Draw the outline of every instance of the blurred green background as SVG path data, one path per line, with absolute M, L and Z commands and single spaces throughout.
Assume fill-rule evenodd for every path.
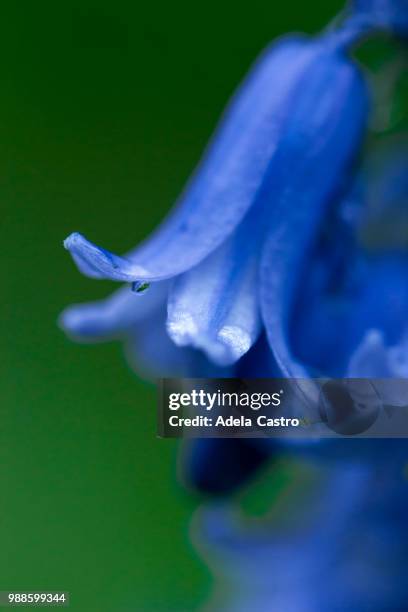
M 79 346 L 70 343 L 56 327 L 57 315 L 66 304 L 103 297 L 114 285 L 81 277 L 62 247 L 62 239 L 74 229 L 117 252 L 125 252 L 152 230 L 171 206 L 193 168 L 227 99 L 259 51 L 274 37 L 288 30 L 318 31 L 341 6 L 342 1 L 240 2 L 232 1 L 140 3 L 118 0 L 114 3 L 85 1 L 12 3 L 2 6 L 0 32 L 1 64 L 0 127 L 1 269 L 1 318 L 2 358 L 0 438 L 0 589 L 33 590 L 61 589 L 71 591 L 71 608 L 80 611 L 194 611 L 209 590 L 209 576 L 188 542 L 189 519 L 196 503 L 177 484 L 175 476 L 176 447 L 173 441 L 156 439 L 156 390 L 127 370 L 119 345 Z

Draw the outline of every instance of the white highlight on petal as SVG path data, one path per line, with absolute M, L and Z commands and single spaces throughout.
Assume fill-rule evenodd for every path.
M 177 318 L 167 322 L 167 330 L 170 337 L 176 345 L 181 347 L 190 346 L 204 351 L 211 360 L 218 365 L 223 366 L 231 365 L 243 356 L 250 348 L 253 342 L 249 333 L 240 327 L 227 325 L 220 329 L 216 336 L 200 331 L 200 326 L 189 313 L 178 313 Z
M 235 326 L 225 326 L 219 332 L 218 336 L 229 348 L 237 360 L 250 349 L 252 342 L 250 335 L 243 329 L 239 327 Z
M 191 339 L 195 337 L 198 332 L 198 328 L 192 316 L 189 313 L 184 312 L 180 313 L 177 313 L 177 317 L 170 321 L 167 321 L 167 330 L 174 343 L 180 346 L 185 346 L 190 343 Z
M 196 267 L 175 279 L 169 292 L 167 329 L 172 340 L 179 346 L 190 346 L 202 350 L 212 362 L 222 366 L 230 365 L 240 359 L 256 341 L 261 329 L 257 287 L 257 245 L 247 244 L 246 224 L 209 257 Z

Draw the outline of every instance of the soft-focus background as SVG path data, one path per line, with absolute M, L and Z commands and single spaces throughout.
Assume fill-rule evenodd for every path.
M 210 0 L 206 3 L 172 2 L 141 3 L 119 0 L 111 2 L 83 0 L 67 2 L 8 3 L 2 10 L 0 25 L 1 75 L 0 115 L 1 281 L 1 314 L 2 364 L 0 418 L 0 589 L 36 590 L 59 589 L 71 591 L 72 609 L 79 611 L 193 611 L 209 591 L 209 575 L 188 543 L 189 518 L 196 503 L 178 486 L 175 476 L 176 447 L 173 441 L 156 439 L 155 389 L 132 374 L 124 364 L 120 345 L 78 346 L 70 343 L 56 327 L 57 315 L 66 304 L 105 296 L 113 285 L 81 278 L 61 244 L 64 237 L 75 229 L 117 252 L 128 250 L 152 230 L 172 204 L 192 170 L 229 95 L 259 51 L 275 36 L 294 30 L 317 32 L 342 5 L 341 0 L 275 2 Z

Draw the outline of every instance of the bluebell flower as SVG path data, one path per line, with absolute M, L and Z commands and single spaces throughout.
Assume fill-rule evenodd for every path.
M 232 101 L 202 161 L 175 210 L 150 239 L 123 258 L 94 245 L 75 232 L 64 243 L 81 271 L 90 277 L 107 278 L 132 284 L 134 292 L 125 287 L 103 302 L 70 307 L 62 314 L 61 323 L 69 334 L 83 341 L 125 336 L 129 357 L 139 370 L 158 376 L 180 375 L 201 376 L 262 375 L 307 376 L 315 371 L 338 375 L 360 371 L 361 355 L 378 353 L 378 337 L 385 332 L 378 320 L 378 312 L 388 312 L 387 304 L 367 312 L 372 287 L 388 281 L 395 292 L 398 282 L 403 296 L 404 262 L 392 254 L 384 258 L 354 256 L 355 219 L 334 219 L 329 234 L 336 237 L 330 245 L 317 244 L 322 225 L 349 179 L 365 128 L 368 107 L 366 86 L 358 68 L 348 54 L 348 47 L 363 30 L 360 16 L 316 39 L 286 38 L 266 50 Z M 338 210 L 347 217 L 357 198 L 355 186 Z M 342 281 L 334 291 L 327 288 L 343 265 Z M 391 342 L 394 355 L 400 340 L 388 334 L 383 342 Z M 316 326 L 326 326 L 325 333 L 315 333 Z M 366 271 L 356 280 L 356 267 Z M 306 342 L 309 329 L 314 337 L 312 342 Z M 353 283 L 360 290 L 347 293 Z M 394 311 L 390 320 L 398 327 Z M 403 299 L 398 321 L 403 318 Z M 309 275 L 306 254 L 310 255 Z
M 348 47 L 364 29 L 358 20 L 313 40 L 289 37 L 270 47 L 260 58 L 230 104 L 203 159 L 175 209 L 151 238 L 122 258 L 92 244 L 79 234 L 73 234 L 64 242 L 81 271 L 90 277 L 107 278 L 133 284 L 133 292 L 126 286 L 103 302 L 72 306 L 62 314 L 61 325 L 72 337 L 84 341 L 124 337 L 130 362 L 146 376 L 254 376 L 307 375 L 322 366 L 327 355 L 334 355 L 329 340 L 333 321 L 330 317 L 331 300 L 319 294 L 325 286 L 299 285 L 305 274 L 306 253 L 312 252 L 323 222 L 350 176 L 364 133 L 368 108 L 366 86 L 359 70 L 348 54 Z M 239 472 L 242 476 L 232 478 L 227 470 L 217 472 L 220 479 L 203 485 L 202 468 L 204 456 L 225 456 L 224 441 L 200 441 L 190 448 L 186 477 L 202 490 L 227 492 L 251 474 L 258 462 L 235 443 L 237 454 L 248 457 Z M 328 234 L 337 236 L 336 247 L 316 253 L 312 276 L 329 278 L 346 251 L 350 255 L 355 232 L 348 222 L 334 220 Z M 315 355 L 305 354 L 287 334 L 299 326 L 298 345 L 314 327 L 310 317 L 319 325 L 326 323 L 328 333 L 318 334 L 319 342 L 302 343 L 316 348 Z M 344 370 L 350 348 L 349 342 L 329 371 Z M 309 306 L 320 300 L 325 304 L 314 309 Z M 299 295 L 304 297 L 304 307 L 298 305 Z M 299 316 L 292 317 L 292 310 L 298 308 Z M 341 318 L 335 320 L 341 330 Z
M 111 337 L 120 333 L 137 340 L 133 345 L 137 354 L 150 343 L 145 330 L 161 327 L 161 358 L 168 350 L 174 356 L 174 344 L 182 350 L 177 363 L 185 363 L 185 374 L 194 370 L 191 350 L 205 354 L 204 363 L 214 363 L 222 373 L 240 360 L 258 340 L 265 324 L 269 335 L 284 328 L 300 272 L 300 264 L 318 229 L 320 221 L 340 180 L 348 171 L 358 152 L 366 123 L 367 109 L 367 91 L 359 69 L 349 56 L 346 43 L 335 34 L 325 34 L 318 39 L 285 38 L 265 51 L 233 99 L 203 159 L 175 209 L 149 240 L 122 258 L 96 245 L 75 232 L 64 243 L 81 271 L 89 277 L 104 278 L 132 284 L 134 292 L 119 293 L 103 303 L 70 307 L 62 316 L 61 324 L 71 335 L 85 339 Z M 160 306 L 141 305 L 144 300 L 155 300 L 157 295 Z M 268 305 L 270 291 L 276 296 L 271 310 Z M 283 340 L 277 335 L 273 342 L 278 345 Z M 290 371 L 281 363 L 283 373 Z
M 123 257 L 113 254 L 75 232 L 64 243 L 80 270 L 89 277 L 109 279 L 128 284 L 105 301 L 69 307 L 61 316 L 61 326 L 78 340 L 125 338 L 129 357 L 138 370 L 158 376 L 310 377 L 315 376 L 408 377 L 408 275 L 408 249 L 402 221 L 407 209 L 407 147 L 387 143 L 374 162 L 370 159 L 355 173 L 367 121 L 369 96 L 360 70 L 349 54 L 349 46 L 372 29 L 386 28 L 405 35 L 407 26 L 404 0 L 353 0 L 354 12 L 346 23 L 311 40 L 299 37 L 285 38 L 265 51 L 231 102 L 200 165 L 172 213 L 150 239 Z M 311 459 L 316 472 L 306 488 L 311 498 L 300 495 L 281 511 L 288 520 L 286 529 L 272 520 L 252 526 L 238 518 L 232 494 L 279 451 L 277 442 L 266 439 L 204 439 L 191 442 L 182 461 L 183 479 L 201 492 L 228 498 L 206 506 L 197 519 L 194 539 L 216 576 L 220 588 L 210 609 L 235 612 L 346 610 L 353 612 L 402 610 L 408 595 L 404 578 L 407 556 L 405 520 L 408 497 L 401 470 L 407 453 L 404 441 L 343 440 L 285 446 L 286 453 Z

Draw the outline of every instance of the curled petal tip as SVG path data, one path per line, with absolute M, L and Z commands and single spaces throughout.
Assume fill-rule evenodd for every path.
M 81 234 L 77 232 L 73 232 L 63 241 L 63 245 L 66 250 L 71 250 L 71 246 L 74 246 L 78 239 L 79 239 L 83 238 Z
M 81 272 L 88 276 L 124 282 L 136 282 L 146 277 L 146 270 L 134 264 L 130 261 L 98 246 L 89 241 L 78 232 L 73 232 L 64 242 L 64 246 L 71 254 L 74 260 Z

